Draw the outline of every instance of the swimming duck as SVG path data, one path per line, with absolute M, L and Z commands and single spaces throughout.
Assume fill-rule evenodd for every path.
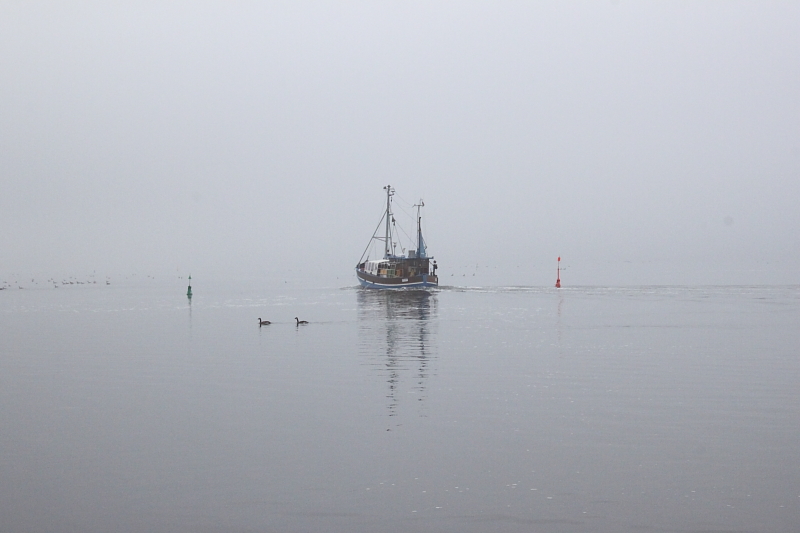
M 270 321 L 264 320 L 262 320 L 259 316 L 259 326 L 270 325 L 271 323 Z
M 295 317 L 295 318 L 297 322 L 296 326 L 297 325 L 304 324 L 308 324 L 308 321 L 303 320 L 299 320 L 299 318 L 297 317 Z

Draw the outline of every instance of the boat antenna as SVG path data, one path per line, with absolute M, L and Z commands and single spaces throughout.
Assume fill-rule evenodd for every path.
M 392 218 L 391 209 L 391 197 L 394 193 L 394 189 L 389 184 L 383 188 L 387 191 L 386 223 L 385 234 L 385 252 L 384 259 L 388 259 L 390 250 L 390 223 Z

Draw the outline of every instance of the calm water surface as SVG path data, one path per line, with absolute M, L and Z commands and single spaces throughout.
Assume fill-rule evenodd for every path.
M 0 291 L 0 530 L 11 532 L 257 531 L 272 532 L 456 532 L 797 531 L 800 523 L 800 287 L 446 288 L 431 292 L 382 293 L 352 288 L 197 288 L 191 305 L 180 288 L 142 284 L 138 287 L 93 287 Z M 295 315 L 312 323 L 297 328 Z M 274 322 L 259 329 L 258 316 Z

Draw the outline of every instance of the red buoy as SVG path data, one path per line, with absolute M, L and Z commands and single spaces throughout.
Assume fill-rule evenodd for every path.
M 555 286 L 557 288 L 561 288 L 560 275 L 560 255 L 558 258 L 557 278 L 557 280 Z

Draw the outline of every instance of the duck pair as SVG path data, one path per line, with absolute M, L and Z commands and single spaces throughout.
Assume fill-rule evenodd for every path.
M 262 320 L 259 316 L 258 321 L 259 319 L 259 324 L 260 328 L 262 326 L 269 325 L 272 323 L 271 322 L 267 320 Z M 298 319 L 300 318 L 296 317 L 295 318 L 296 321 L 298 326 L 302 324 L 308 324 L 309 322 L 304 320 L 300 320 Z

